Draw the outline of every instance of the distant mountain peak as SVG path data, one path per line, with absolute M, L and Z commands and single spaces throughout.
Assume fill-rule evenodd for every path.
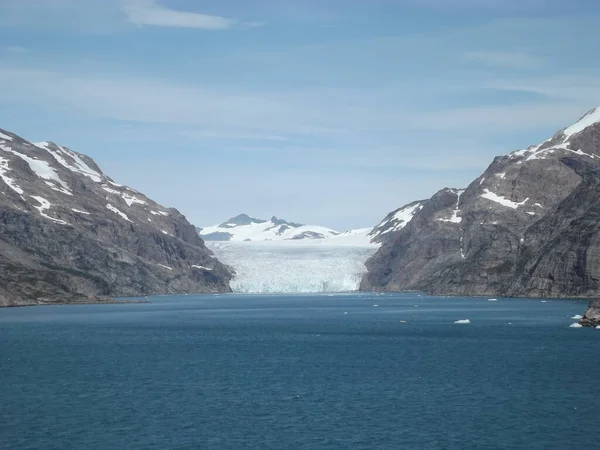
M 322 239 L 340 234 L 339 232 L 325 227 L 308 225 L 288 221 L 272 216 L 270 221 L 255 218 L 243 213 L 228 220 L 216 226 L 205 227 L 199 229 L 199 233 L 203 239 L 207 240 L 226 241 L 259 241 L 282 240 L 317 239 Z

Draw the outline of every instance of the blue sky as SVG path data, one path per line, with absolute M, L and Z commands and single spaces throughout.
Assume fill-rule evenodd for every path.
M 464 187 L 485 169 L 493 157 L 544 140 L 600 103 L 600 63 L 597 46 L 600 6 L 596 0 L 258 0 L 0 0 L 0 126 L 32 140 L 51 140 L 92 156 L 109 176 L 144 192 L 165 205 L 177 207 L 196 225 L 212 225 L 240 212 L 267 218 L 274 214 L 290 220 L 342 229 L 374 225 L 388 212 L 412 200 L 427 197 L 443 187 Z

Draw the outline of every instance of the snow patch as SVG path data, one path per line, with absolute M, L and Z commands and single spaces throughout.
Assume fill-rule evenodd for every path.
M 171 267 L 161 264 L 157 264 L 157 265 L 170 271 L 174 270 Z
M 60 187 L 51 182 L 47 181 L 45 181 L 45 184 L 49 186 L 50 188 L 54 190 L 70 196 L 74 195 L 73 194 L 71 191 L 67 190 L 62 187 Z
M 6 175 L 7 171 L 11 170 L 9 166 L 8 167 L 9 160 L 0 157 L 0 176 L 6 185 L 19 194 L 21 195 L 25 192 L 16 184 L 15 180 L 14 180 Z
M 145 201 L 141 200 L 136 197 L 135 196 L 123 193 L 122 197 L 129 207 L 133 204 L 138 204 L 145 205 L 148 203 Z
M 106 207 L 108 209 L 116 214 L 117 214 L 124 219 L 130 222 L 132 222 L 125 213 L 124 213 L 117 208 L 111 205 L 112 204 L 107 204 Z
M 78 173 L 90 178 L 95 182 L 102 182 L 103 178 L 102 174 L 91 168 L 74 152 L 64 147 L 60 147 L 52 148 L 49 142 L 41 142 L 33 144 L 36 146 L 49 152 L 56 160 L 60 164 L 71 171 Z M 66 158 L 70 158 L 74 163 L 69 162 Z
M 443 222 L 460 223 L 462 219 L 461 217 L 458 217 L 458 213 L 460 212 L 459 207 L 459 203 L 461 195 L 464 193 L 464 190 L 458 190 L 456 191 L 457 195 L 457 199 L 456 203 L 455 208 L 452 215 L 449 219 L 436 219 L 439 221 Z
M 115 195 L 121 195 L 121 192 L 113 189 L 105 185 L 102 185 L 101 188 L 107 192 L 108 192 Z
M 159 211 L 150 211 L 152 215 L 157 215 L 168 216 L 169 214 L 165 212 Z
M 0 133 L 0 139 L 8 140 L 9 141 L 13 141 L 13 138 L 12 137 L 5 134 L 1 132 Z
M 72 211 L 77 213 L 86 215 L 90 215 L 90 213 L 86 211 L 78 210 L 73 208 Z
M 514 202 L 496 194 L 492 192 L 488 189 L 484 189 L 484 194 L 481 195 L 481 197 L 510 208 L 516 209 L 520 206 L 524 205 L 529 199 L 528 197 L 520 203 Z
M 206 267 L 199 265 L 192 265 L 191 267 L 199 269 L 208 271 L 212 271 L 214 269 Z
M 31 170 L 40 178 L 60 184 L 64 190 L 70 191 L 68 184 L 63 181 L 55 170 L 48 162 L 30 157 L 26 155 L 13 150 L 0 144 L 0 149 L 19 157 L 27 162 Z
M 45 211 L 49 210 L 52 205 L 48 200 L 40 196 L 30 196 L 40 203 L 40 206 L 34 206 L 39 212 L 41 216 L 50 220 L 56 223 L 64 225 L 68 225 L 68 223 L 62 220 L 51 217 L 46 214 Z

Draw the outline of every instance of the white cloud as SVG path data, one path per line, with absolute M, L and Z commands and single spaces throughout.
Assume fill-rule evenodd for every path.
M 189 28 L 195 28 L 209 30 L 222 30 L 231 28 L 237 25 L 245 27 L 252 27 L 261 26 L 263 23 L 255 22 L 243 23 L 235 19 L 212 15 L 198 13 L 173 10 L 158 4 L 156 0 L 125 0 L 123 4 L 123 9 L 127 16 L 129 21 L 136 25 L 140 25 Z

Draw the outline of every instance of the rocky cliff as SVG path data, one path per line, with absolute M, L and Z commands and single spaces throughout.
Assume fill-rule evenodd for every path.
M 437 294 L 494 295 L 554 297 L 588 297 L 600 294 L 600 181 L 600 108 L 589 112 L 573 125 L 561 131 L 543 143 L 496 158 L 484 173 L 463 190 L 443 189 L 424 202 L 405 227 L 388 235 L 379 251 L 367 262 L 368 272 L 361 284 L 362 290 L 421 290 Z
M 111 297 L 194 292 L 227 292 L 231 275 L 227 267 L 216 260 L 186 218 L 175 209 L 163 207 L 136 190 L 116 183 L 103 173 L 91 158 L 50 142 L 34 144 L 8 131 L 0 130 L 0 306 L 48 303 L 102 301 Z

